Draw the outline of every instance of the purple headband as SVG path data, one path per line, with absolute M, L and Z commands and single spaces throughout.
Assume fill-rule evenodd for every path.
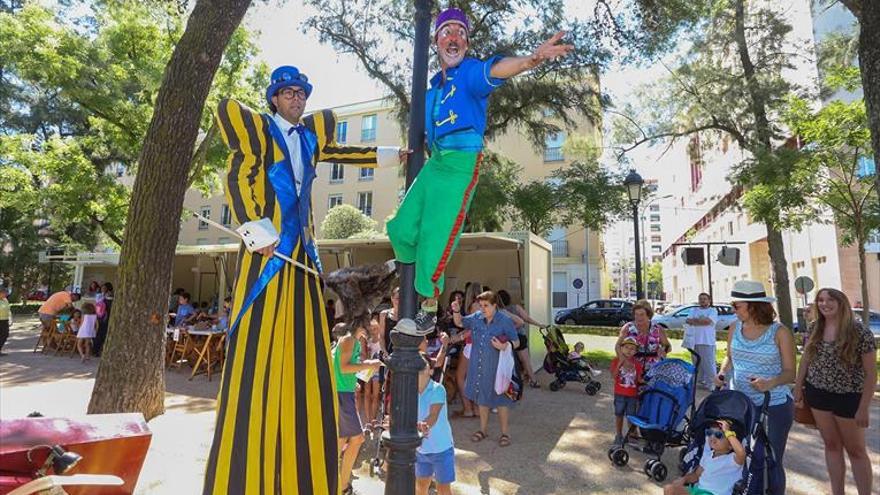
M 469 34 L 470 27 L 468 19 L 464 12 L 457 8 L 448 8 L 439 14 L 435 22 L 434 35 L 435 35 L 446 25 L 450 23 L 457 23 L 462 25 Z

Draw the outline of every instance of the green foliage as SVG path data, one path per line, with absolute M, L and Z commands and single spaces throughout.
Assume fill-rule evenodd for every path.
M 598 161 L 599 155 L 598 149 L 589 140 L 572 136 L 565 144 L 565 154 L 573 159 L 571 165 L 558 170 L 551 176 L 557 185 L 558 197 L 560 198 L 562 223 L 580 225 L 599 231 L 614 221 L 623 217 L 628 212 L 628 204 L 625 194 L 622 175 L 611 171 L 601 166 Z
M 659 294 L 663 294 L 663 282 L 662 263 L 658 262 L 647 264 L 645 271 L 645 285 L 649 294 L 653 296 L 656 294 L 655 298 L 659 298 Z
M 182 34 L 185 16 L 170 3 L 120 0 L 94 3 L 90 14 L 71 19 L 61 4 L 50 9 L 32 2 L 13 13 L 0 13 L 0 129 L 6 136 L 0 145 L 0 183 L 6 204 L 29 203 L 28 216 L 48 220 L 59 241 L 78 244 L 90 248 L 102 241 L 102 235 L 120 245 L 129 201 L 128 192 L 110 176 L 119 164 L 135 172 L 142 142 L 152 115 L 154 101 L 174 45 Z M 218 186 L 217 172 L 224 167 L 225 154 L 210 116 L 221 94 L 258 104 L 265 68 L 251 63 L 257 50 L 246 31 L 240 29 L 232 39 L 218 73 L 202 119 L 205 132 L 202 146 L 195 151 L 190 181 L 206 192 Z
M 377 222 L 366 215 L 352 205 L 345 204 L 341 204 L 330 209 L 321 224 L 322 238 L 329 239 L 368 238 L 376 237 L 380 234 L 376 231 Z
M 553 227 L 559 224 L 559 209 L 562 200 L 557 187 L 553 182 L 535 180 L 525 184 L 516 185 L 511 197 L 511 205 L 515 210 L 513 214 L 513 220 L 514 228 L 519 230 L 524 229 L 542 237 L 546 236 Z
M 509 217 L 509 211 L 510 199 L 518 183 L 518 177 L 522 169 L 509 160 L 485 149 L 479 172 L 479 181 L 474 194 L 464 228 L 464 232 L 493 232 L 502 230 L 504 223 Z

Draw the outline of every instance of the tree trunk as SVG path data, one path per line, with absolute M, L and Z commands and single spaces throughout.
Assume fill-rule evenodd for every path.
M 869 0 L 862 3 L 859 15 L 860 26 L 859 47 L 859 62 L 865 103 L 866 107 L 875 163 L 880 168 L 880 1 L 874 0 Z M 877 190 L 880 191 L 880 169 L 876 169 L 875 182 Z
M 865 246 L 866 238 L 864 227 L 859 226 L 856 240 L 858 247 L 860 282 L 860 287 L 862 303 L 862 320 L 867 329 L 870 321 L 870 305 L 867 275 Z
M 164 363 L 165 322 L 172 269 L 182 207 L 193 150 L 206 97 L 226 46 L 250 4 L 250 0 L 198 0 L 169 62 L 157 97 L 152 119 L 139 158 L 138 172 L 133 189 L 118 273 L 120 286 L 110 322 L 111 331 L 108 335 L 88 409 L 88 413 L 142 412 L 148 420 L 163 413 L 165 396 Z

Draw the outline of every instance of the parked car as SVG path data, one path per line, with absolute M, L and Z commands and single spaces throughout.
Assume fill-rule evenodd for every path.
M 652 321 L 667 329 L 683 329 L 686 321 L 694 309 L 699 308 L 699 304 L 692 304 L 677 308 L 664 314 L 655 314 Z M 728 328 L 731 324 L 735 323 L 737 318 L 731 305 L 724 304 L 713 305 L 718 312 L 719 317 L 716 323 L 716 330 L 722 330 Z
M 34 290 L 27 295 L 27 301 L 46 301 L 48 297 L 48 294 L 46 290 Z
M 555 318 L 556 324 L 577 325 L 620 326 L 633 320 L 633 303 L 629 301 L 608 299 L 590 301 L 579 307 L 560 311 Z
M 868 327 L 876 339 L 880 339 L 880 311 L 869 310 L 870 315 Z M 793 324 L 793 332 L 798 333 L 804 333 L 804 343 L 806 340 L 806 335 L 808 332 L 799 328 L 799 324 L 796 320 Z M 854 309 L 854 318 L 858 321 L 862 321 L 862 309 Z

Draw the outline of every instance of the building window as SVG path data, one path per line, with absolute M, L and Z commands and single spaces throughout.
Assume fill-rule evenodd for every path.
M 827 258 L 824 256 L 820 257 L 816 258 L 817 264 L 822 264 L 827 262 Z
M 662 242 L 662 236 L 658 235 L 652 235 L 651 238 L 651 242 L 654 243 L 658 243 Z
M 660 222 L 661 219 L 659 214 L 651 214 L 650 217 L 650 221 L 653 222 Z
M 227 226 L 231 225 L 231 210 L 227 204 L 223 204 L 221 207 L 221 216 L 220 220 L 222 225 Z
M 662 246 L 654 245 L 651 247 L 653 255 L 654 254 L 658 254 L 662 252 L 661 247 Z
M 374 176 L 375 169 L 371 168 L 359 168 L 359 181 L 366 181 L 373 180 Z
M 563 161 L 564 159 L 562 148 L 564 141 L 564 135 L 560 132 L 555 132 L 547 135 L 545 139 L 544 160 L 546 162 L 552 162 Z
M 207 219 L 211 219 L 211 206 L 202 206 L 200 209 L 200 214 Z M 208 230 L 208 224 L 200 219 L 198 223 L 198 230 Z
M 343 203 L 343 198 L 342 194 L 333 194 L 328 196 L 328 210 L 333 208 Z
M 651 204 L 649 207 L 649 211 L 654 212 L 659 212 L 660 210 L 660 206 L 657 204 Z
M 372 216 L 372 204 L 373 192 L 359 192 L 358 195 L 358 208 L 364 215 L 368 216 Z
M 688 153 L 690 165 L 691 191 L 696 192 L 701 187 L 702 181 L 702 173 L 704 165 L 704 161 L 702 155 L 701 142 L 699 134 L 694 134 L 689 143 L 688 148 Z
M 552 284 L 553 288 L 552 297 L 552 303 L 554 308 L 564 308 L 568 307 L 568 303 L 567 298 L 568 294 L 567 289 L 568 285 L 567 280 L 567 272 L 553 272 L 552 277 Z
M 652 263 L 658 263 L 662 262 L 663 258 L 662 256 L 652 256 Z
M 207 245 L 209 244 L 209 240 L 206 238 L 198 238 L 196 241 L 196 245 Z
M 219 237 L 217 242 L 219 243 L 217 244 L 228 244 L 233 243 L 233 242 L 230 237 Z
M 728 234 L 731 236 L 735 235 L 734 234 L 734 225 L 733 221 L 729 221 L 728 224 Z
M 337 163 L 332 163 L 331 166 L 330 179 L 330 183 L 339 183 L 343 182 L 344 178 L 344 168 L 343 164 Z
M 653 232 L 660 232 L 661 230 L 661 226 L 658 224 L 651 224 L 650 227 L 650 231 Z
M 568 241 L 565 239 L 551 240 L 552 254 L 555 257 L 569 257 Z
M 873 158 L 867 157 L 860 157 L 858 161 L 858 165 L 857 176 L 860 178 L 868 177 L 877 173 L 877 168 Z
M 371 115 L 366 115 L 362 117 L 361 140 L 363 142 L 367 142 L 374 141 L 376 137 L 377 115 L 373 114 Z
M 336 136 L 336 141 L 339 143 L 347 143 L 347 121 L 341 121 L 337 123 Z

